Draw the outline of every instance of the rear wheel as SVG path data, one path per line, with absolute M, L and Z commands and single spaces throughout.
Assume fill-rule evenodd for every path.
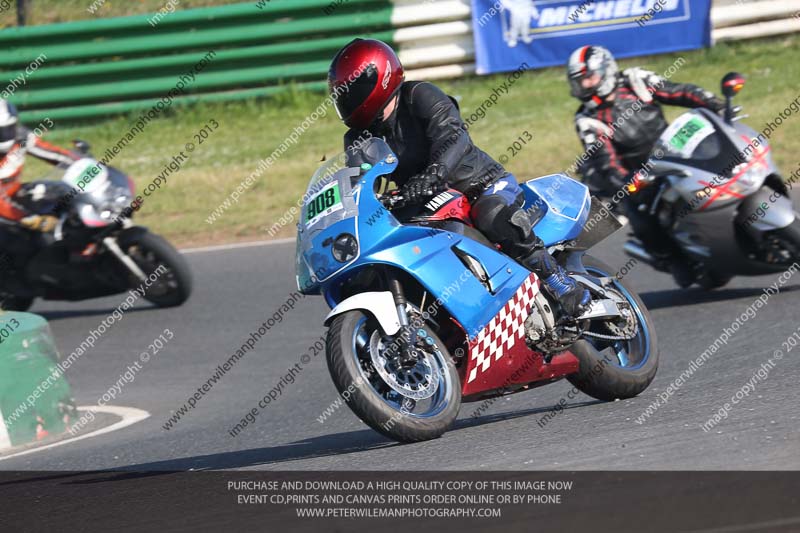
M 417 357 L 403 362 L 396 337 L 389 337 L 383 334 L 375 320 L 360 311 L 350 311 L 335 318 L 329 328 L 327 339 L 327 362 L 332 379 L 341 396 L 356 415 L 374 430 L 392 439 L 402 442 L 415 442 L 437 438 L 450 428 L 456 419 L 461 403 L 460 380 L 444 343 L 424 324 L 415 331 L 421 341 Z
M 705 271 L 700 277 L 697 282 L 704 290 L 713 290 L 725 286 L 732 280 L 734 276 L 723 274 L 713 271 Z
M 623 280 L 616 277 L 612 268 L 596 258 L 586 255 L 583 260 L 585 268 L 592 277 L 613 279 L 607 288 L 622 296 L 629 303 L 632 316 L 636 323 L 636 335 L 628 340 L 612 340 L 587 335 L 572 346 L 571 351 L 580 361 L 579 371 L 568 378 L 570 382 L 583 392 L 595 398 L 606 401 L 630 398 L 639 394 L 648 387 L 654 378 L 658 367 L 659 352 L 654 324 L 646 307 L 639 297 Z M 612 336 L 616 332 L 603 327 L 601 335 Z

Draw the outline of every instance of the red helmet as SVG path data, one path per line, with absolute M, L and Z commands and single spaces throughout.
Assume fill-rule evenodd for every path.
M 372 124 L 399 89 L 404 80 L 404 71 L 399 59 L 390 46 L 378 40 L 368 39 L 355 39 L 339 51 L 333 60 L 329 71 L 328 80 L 329 90 L 340 118 L 349 128 L 364 129 Z

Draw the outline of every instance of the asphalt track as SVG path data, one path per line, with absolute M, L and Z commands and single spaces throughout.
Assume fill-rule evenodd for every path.
M 651 309 L 661 342 L 661 367 L 654 383 L 638 399 L 603 404 L 581 394 L 569 401 L 566 409 L 542 428 L 536 423 L 571 390 L 566 381 L 501 399 L 475 420 L 469 416 L 478 404 L 465 404 L 456 427 L 436 441 L 400 446 L 373 432 L 344 407 L 321 424 L 317 419 L 337 396 L 322 355 L 311 359 L 290 385 L 235 438 L 228 433 L 324 333 L 322 320 L 328 310 L 320 298 L 305 298 L 223 377 L 168 431 L 161 426 L 284 301 L 294 285 L 292 242 L 189 254 L 197 289 L 183 308 L 160 310 L 139 302 L 67 371 L 79 405 L 94 404 L 167 327 L 175 337 L 145 364 L 111 404 L 146 410 L 151 417 L 117 431 L 0 462 L 0 470 L 90 470 L 99 469 L 174 470 L 238 469 L 305 470 L 795 470 L 800 468 L 800 412 L 796 409 L 800 348 L 788 353 L 712 432 L 699 428 L 738 391 L 797 328 L 800 275 L 790 281 L 654 414 L 641 425 L 635 419 L 664 391 L 778 276 L 735 279 L 728 287 L 709 293 L 678 290 L 669 277 L 640 264 L 626 276 Z M 66 356 L 123 300 L 118 296 L 76 304 L 40 302 L 32 310 L 49 318 L 60 352 Z M 617 268 L 627 261 L 620 252 L 625 235 L 622 231 L 597 247 L 594 254 Z

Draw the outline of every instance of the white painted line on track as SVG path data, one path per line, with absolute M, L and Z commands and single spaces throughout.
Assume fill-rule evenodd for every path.
M 199 253 L 230 250 L 234 249 L 255 247 L 287 244 L 296 242 L 296 238 L 288 238 L 284 239 L 238 243 L 211 246 L 183 249 L 179 251 L 184 254 Z
M 149 412 L 139 409 L 127 407 L 115 406 L 94 406 L 78 406 L 78 410 L 91 410 L 98 412 L 113 414 L 122 417 L 122 420 L 84 435 L 80 435 L 75 437 L 55 442 L 39 447 L 32 448 L 8 455 L 4 456 L 0 456 L 0 461 L 23 456 L 89 438 L 119 430 L 143 420 L 150 416 Z

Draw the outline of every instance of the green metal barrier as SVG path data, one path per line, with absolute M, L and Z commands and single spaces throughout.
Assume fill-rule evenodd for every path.
M 94 63 L 81 63 L 64 66 L 56 66 L 44 68 L 36 73 L 32 81 L 35 87 L 63 87 L 78 78 L 84 83 L 97 82 L 124 81 L 152 74 L 172 74 L 186 71 L 203 59 L 209 50 L 199 52 L 194 52 L 148 58 L 142 58 Z M 277 65 L 295 62 L 303 62 L 307 57 L 331 58 L 336 51 L 353 39 L 347 36 L 307 40 L 294 42 L 221 50 L 214 56 L 213 61 L 204 72 L 209 72 L 246 66 L 261 65 Z M 19 75 L 19 71 L 9 72 L 0 72 L 0 87 L 6 84 Z M 373 38 L 389 41 L 393 35 L 392 31 L 372 33 Z
M 36 26 L 14 27 L 0 31 L 0 46 L 12 46 L 24 41 L 61 39 L 66 40 L 77 38 L 92 37 L 104 34 L 132 32 L 144 29 L 152 32 L 153 28 L 147 23 L 153 14 L 89 20 Z M 330 4 L 332 0 L 270 0 L 259 9 L 254 1 L 245 3 L 214 7 L 177 11 L 166 17 L 159 23 L 159 27 L 192 26 L 203 22 L 216 24 L 239 19 L 249 20 L 260 14 L 271 16 L 301 13 L 305 11 L 316 11 L 318 16 Z M 349 7 L 363 7 L 388 6 L 389 2 L 378 0 L 348 0 L 337 10 L 337 14 Z
M 322 28 L 327 32 L 346 31 L 356 29 L 367 31 L 385 27 L 389 21 L 390 10 L 379 10 L 365 13 L 318 17 L 280 22 L 255 14 L 255 18 L 263 19 L 254 22 L 240 23 L 232 26 L 196 29 L 192 31 L 176 31 L 168 33 L 148 27 L 142 35 L 121 38 L 111 37 L 76 43 L 50 43 L 11 49 L 0 55 L 0 66 L 23 65 L 30 63 L 43 53 L 49 62 L 59 62 L 97 59 L 116 56 L 137 56 L 160 53 L 166 50 L 181 50 L 251 44 L 288 38 L 300 38 L 319 34 Z
M 21 108 L 22 121 L 35 122 L 45 119 L 79 119 L 149 108 L 174 88 L 179 77 L 186 74 L 211 50 L 216 54 L 173 103 L 179 105 L 201 101 L 233 100 L 271 95 L 293 84 L 311 88 L 321 88 L 332 54 L 356 35 L 374 37 L 391 43 L 394 32 L 391 19 L 393 5 L 390 0 L 348 0 L 329 10 L 330 0 L 270 0 L 259 9 L 254 1 L 233 5 L 178 11 L 166 14 L 154 28 L 148 23 L 153 14 L 0 30 L 0 44 L 5 50 L 0 56 L 0 93 Z
M 75 408 L 69 385 L 57 368 L 58 353 L 47 323 L 41 316 L 25 313 L 0 313 L 0 385 L 0 449 L 34 442 L 48 435 L 52 436 L 64 432 L 68 424 L 74 422 Z
M 124 102 L 117 102 L 86 106 L 64 107 L 30 111 L 23 114 L 23 119 L 33 123 L 49 118 L 54 121 L 65 120 L 72 120 L 126 113 L 151 108 L 158 103 L 161 99 L 148 99 Z M 286 86 L 274 86 L 226 92 L 213 93 L 175 98 L 172 105 L 181 105 L 194 104 L 200 102 L 212 102 L 233 101 L 272 96 L 286 90 Z M 327 86 L 327 82 L 297 83 L 294 88 L 321 91 Z

